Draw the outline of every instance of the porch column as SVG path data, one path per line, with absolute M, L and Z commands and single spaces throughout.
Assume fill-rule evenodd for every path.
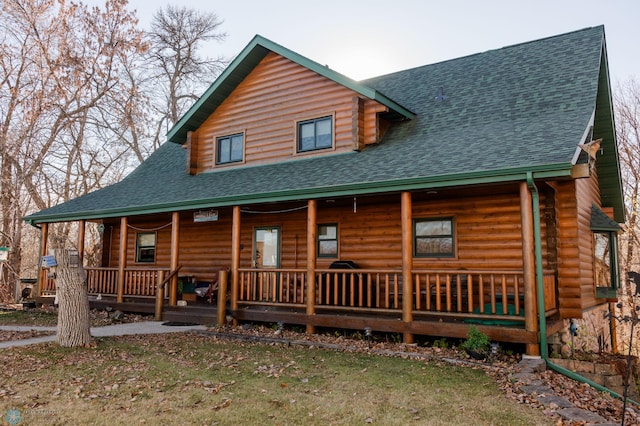
M 238 292 L 239 276 L 240 254 L 240 249 L 241 213 L 240 206 L 233 206 L 232 223 L 232 239 L 231 262 L 231 282 L 230 309 L 233 314 L 238 308 Z
M 179 212 L 172 212 L 172 228 L 171 236 L 170 273 L 174 272 L 178 268 L 179 258 Z M 174 274 L 170 282 L 170 286 L 169 305 L 173 306 L 177 305 L 177 293 L 178 275 Z
M 306 304 L 306 312 L 307 316 L 315 315 L 315 301 L 316 297 L 315 280 L 315 273 L 317 252 L 316 251 L 317 227 L 317 200 L 308 200 L 307 217 L 307 255 Z M 311 324 L 307 324 L 306 329 L 306 333 L 315 333 L 315 326 Z
M 81 220 L 78 224 L 78 234 L 77 243 L 78 255 L 81 265 L 84 264 L 85 233 L 86 227 L 86 220 Z
M 124 295 L 125 277 L 125 273 L 127 250 L 127 244 L 128 222 L 127 217 L 122 217 L 120 224 L 120 234 L 118 267 L 117 294 L 116 303 L 123 303 Z
M 41 266 L 42 256 L 46 256 L 48 248 L 47 246 L 48 238 L 48 229 L 49 231 L 48 223 L 42 223 L 41 227 L 40 254 L 40 259 L 38 259 L 38 265 Z M 38 296 L 42 296 L 43 289 L 45 286 L 47 278 L 47 272 L 44 268 L 40 267 L 38 271 L 38 290 L 37 292 Z
M 413 323 L 413 281 L 412 272 L 413 266 L 412 233 L 412 197 L 410 192 L 403 192 L 401 195 L 401 222 L 402 244 L 402 318 L 405 323 Z M 403 337 L 404 343 L 413 343 L 414 337 L 412 333 L 404 332 Z
M 538 322 L 536 281 L 535 270 L 535 257 L 532 201 L 532 197 L 526 182 L 520 182 L 521 217 L 522 239 L 523 261 L 524 291 L 525 319 L 525 330 L 532 332 L 539 332 Z M 526 344 L 526 354 L 532 356 L 540 356 L 540 348 L 539 344 Z M 541 315 L 545 315 L 542 311 Z

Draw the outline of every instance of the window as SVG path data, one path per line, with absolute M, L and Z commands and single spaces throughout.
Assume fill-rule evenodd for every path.
M 592 207 L 590 227 L 593 233 L 594 277 L 595 290 L 597 298 L 613 298 L 617 297 L 617 290 L 619 287 L 619 279 L 620 273 L 619 268 L 617 238 L 617 234 L 621 227 L 594 203 Z
M 156 233 L 138 233 L 136 237 L 136 262 L 141 263 L 155 263 L 156 239 Z
M 594 270 L 596 290 L 596 296 L 600 298 L 615 298 L 618 286 L 619 276 L 617 246 L 617 236 L 615 232 L 594 232 Z
M 303 152 L 329 148 L 331 148 L 333 144 L 332 131 L 332 116 L 320 118 L 299 122 L 297 127 L 297 146 L 298 152 Z
M 454 245 L 453 222 L 453 218 L 440 218 L 438 219 L 418 219 L 414 220 L 414 257 L 454 257 Z
M 317 248 L 317 253 L 318 257 L 333 258 L 338 258 L 338 232 L 336 224 L 322 224 L 318 225 Z
M 244 135 L 241 133 L 238 134 L 217 138 L 216 143 L 216 164 L 223 164 L 243 161 L 244 145 Z

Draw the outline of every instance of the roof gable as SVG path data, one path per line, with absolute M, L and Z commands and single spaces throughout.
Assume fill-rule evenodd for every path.
M 414 116 L 413 112 L 383 94 L 368 86 L 355 81 L 331 69 L 290 50 L 257 34 L 251 41 L 178 122 L 173 127 L 167 134 L 167 141 L 183 144 L 186 140 L 187 132 L 196 130 L 231 93 L 238 85 L 258 64 L 269 52 L 273 52 L 284 57 L 365 97 L 375 100 L 388 107 L 391 115 L 403 119 L 410 119 Z

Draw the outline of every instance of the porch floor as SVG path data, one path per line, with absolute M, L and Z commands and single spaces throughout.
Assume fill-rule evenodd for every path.
M 264 306 L 244 306 L 234 312 L 229 310 L 226 314 L 241 322 L 283 323 L 290 325 L 299 325 L 326 328 L 337 328 L 363 331 L 370 326 L 373 331 L 455 338 L 466 338 L 470 324 L 458 318 L 452 318 L 445 316 L 430 316 L 416 315 L 412 323 L 405 323 L 399 317 L 400 313 L 394 312 L 387 314 L 370 314 L 354 311 L 336 311 L 323 310 L 311 316 L 307 315 L 304 309 L 288 307 Z M 168 321 L 209 325 L 217 325 L 217 305 L 199 301 L 189 301 L 187 306 L 170 306 L 165 302 L 162 315 L 163 321 Z M 524 330 L 523 323 L 514 323 L 514 325 L 478 325 L 479 329 L 495 341 L 518 343 L 537 343 L 539 334 Z M 151 298 L 127 298 L 124 303 L 117 303 L 114 298 L 104 297 L 100 300 L 91 297 L 89 307 L 104 310 L 108 308 L 124 312 L 154 315 L 155 311 L 155 300 Z M 37 303 L 53 303 L 53 298 L 38 298 Z

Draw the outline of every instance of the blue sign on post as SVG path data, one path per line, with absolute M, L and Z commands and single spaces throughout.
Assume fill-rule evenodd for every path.
M 42 256 L 41 263 L 41 267 L 44 268 L 49 268 L 57 266 L 57 262 L 54 256 L 50 255 L 45 255 L 47 256 Z

